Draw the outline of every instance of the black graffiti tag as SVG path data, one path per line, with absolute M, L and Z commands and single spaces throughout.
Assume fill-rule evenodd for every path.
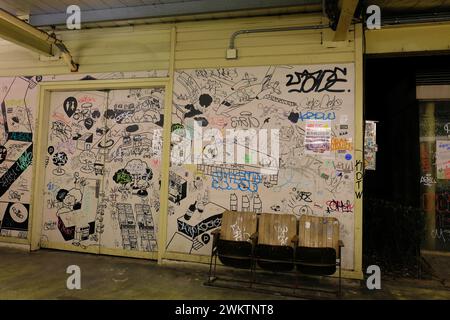
M 347 69 L 343 68 L 335 67 L 334 70 L 327 69 L 325 70 L 319 70 L 311 73 L 306 69 L 301 72 L 294 72 L 294 74 L 288 74 L 285 76 L 289 79 L 286 84 L 287 87 L 296 86 L 296 87 L 288 90 L 288 92 L 298 92 L 302 93 L 317 92 L 321 92 L 325 91 L 330 92 L 344 92 L 346 89 L 342 89 L 332 88 L 338 83 L 344 82 L 343 83 L 347 82 L 347 78 L 342 77 L 347 75 Z
M 78 103 L 76 98 L 74 97 L 69 97 L 67 98 L 66 98 L 63 104 L 63 108 L 65 112 L 69 118 L 74 114 L 77 108 Z
M 312 193 L 311 192 L 307 192 L 295 190 L 296 194 L 294 196 L 297 201 L 299 201 L 312 202 L 311 197 L 310 199 Z

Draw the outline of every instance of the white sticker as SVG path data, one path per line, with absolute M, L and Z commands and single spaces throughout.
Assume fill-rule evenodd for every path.
M 305 224 L 305 228 L 308 229 L 310 228 L 310 222 L 306 222 Z

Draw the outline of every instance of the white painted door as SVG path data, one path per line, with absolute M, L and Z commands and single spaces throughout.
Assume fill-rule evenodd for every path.
M 53 92 L 51 98 L 48 143 L 48 159 L 45 170 L 46 178 L 41 246 L 58 249 L 150 258 L 156 257 L 157 245 L 157 226 L 159 210 L 160 168 L 163 118 L 163 97 L 164 93 L 162 89 L 131 89 L 119 90 L 64 92 Z

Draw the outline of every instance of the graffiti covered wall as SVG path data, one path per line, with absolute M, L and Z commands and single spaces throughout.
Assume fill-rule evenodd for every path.
M 27 238 L 31 192 L 33 139 L 34 120 L 36 116 L 37 94 L 37 84 L 43 77 L 14 77 L 12 78 L 0 78 L 0 106 L 1 110 L 0 117 L 0 236 L 23 238 Z
M 29 216 L 32 181 L 32 167 L 33 133 L 37 116 L 39 83 L 49 81 L 84 80 L 164 77 L 168 75 L 166 70 L 154 70 L 152 71 L 75 74 L 52 76 L 0 77 L 0 205 L 0 237 L 27 238 L 29 225 Z M 101 119 L 91 118 L 93 126 L 98 124 Z M 43 225 L 43 229 L 54 228 L 52 224 Z M 80 118 L 80 110 L 73 117 Z M 64 138 L 67 133 L 60 133 L 60 138 Z M 90 120 L 86 120 L 88 126 Z M 72 147 L 73 143 L 66 147 Z M 148 211 L 146 206 L 144 212 Z M 78 122 L 76 126 L 80 126 Z
M 166 247 L 167 251 L 206 255 L 210 254 L 211 232 L 221 225 L 221 213 L 225 210 L 289 213 L 299 217 L 303 214 L 337 217 L 341 224 L 341 238 L 345 243 L 343 263 L 346 270 L 353 267 L 353 216 L 355 163 L 353 146 L 354 126 L 354 64 L 282 66 L 212 69 L 180 70 L 176 72 L 172 111 L 172 134 L 171 165 L 169 175 L 169 203 Z M 126 90 L 66 92 L 52 94 L 46 174 L 45 208 L 42 231 L 43 241 L 68 244 L 80 247 L 99 246 L 129 250 L 155 251 L 158 228 L 163 114 L 163 90 Z M 28 214 L 31 183 L 31 142 L 34 114 L 37 109 L 37 82 L 76 79 L 96 79 L 165 76 L 164 72 L 146 72 L 141 74 L 109 74 L 4 78 L 0 79 L 2 133 L 0 167 L 2 176 L 0 206 L 0 233 L 7 236 L 26 237 L 28 228 Z M 227 136 L 229 128 L 239 131 L 233 136 Z
M 354 227 L 353 205 L 355 193 L 354 186 L 354 172 L 355 168 L 353 144 L 354 126 L 354 64 L 334 65 L 278 66 L 214 69 L 179 70 L 175 73 L 172 115 L 172 140 L 169 195 L 168 230 L 166 249 L 172 252 L 207 255 L 211 248 L 211 231 L 220 226 L 222 213 L 226 210 L 289 213 L 299 217 L 303 214 L 337 217 L 340 222 L 340 238 L 344 241 L 343 264 L 345 269 L 353 269 Z

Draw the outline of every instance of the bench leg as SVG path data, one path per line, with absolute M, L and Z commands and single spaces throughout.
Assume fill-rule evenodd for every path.
M 251 260 L 250 270 L 251 274 L 250 283 L 250 288 L 252 288 L 254 281 L 255 283 L 256 268 L 256 264 L 253 258 Z
M 339 286 L 338 297 L 341 298 L 341 263 L 339 263 Z
M 216 273 L 217 259 L 217 254 L 216 252 L 214 259 L 214 280 L 216 277 Z
M 341 298 L 341 293 L 342 295 L 341 288 L 341 278 L 342 260 L 341 251 L 341 247 L 339 247 L 339 265 L 338 263 L 339 271 L 339 284 L 338 293 L 338 297 Z
M 294 295 L 296 291 L 298 289 L 298 285 L 299 271 L 295 269 L 297 269 L 295 264 L 294 262 L 294 266 L 295 270 L 294 268 L 295 278 L 295 282 Z
M 213 248 L 211 253 L 210 264 L 208 276 L 208 283 L 211 283 L 212 277 L 212 266 L 213 262 L 214 248 Z

